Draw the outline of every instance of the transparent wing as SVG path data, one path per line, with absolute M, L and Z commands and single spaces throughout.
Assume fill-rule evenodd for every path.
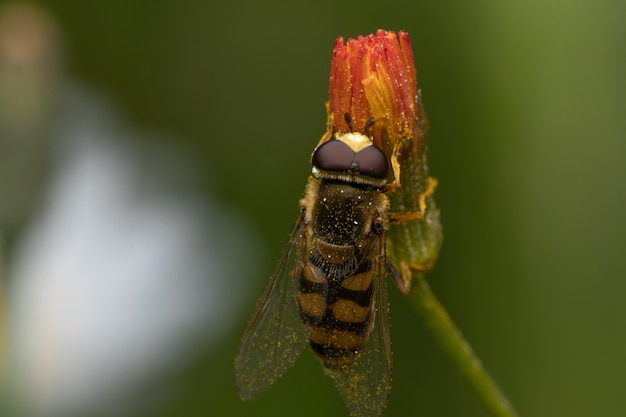
M 391 383 L 392 354 L 389 321 L 389 305 L 387 297 L 387 290 L 384 248 L 384 238 L 383 235 L 375 245 L 378 253 L 374 258 L 373 270 L 375 274 L 373 282 L 374 315 L 372 319 L 373 327 L 369 338 L 360 354 L 356 358 L 352 365 L 335 371 L 330 372 L 342 397 L 352 416 L 359 417 L 375 417 L 380 416 L 386 405 Z
M 301 266 L 302 246 L 306 244 L 302 216 L 298 216 L 289 239 L 263 293 L 256 306 L 241 342 L 235 363 L 236 383 L 240 397 L 245 400 L 253 398 L 267 389 L 292 366 L 306 345 L 306 339 L 295 301 L 295 286 L 294 271 Z

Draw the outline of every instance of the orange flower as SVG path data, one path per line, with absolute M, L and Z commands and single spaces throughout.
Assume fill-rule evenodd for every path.
M 375 34 L 349 39 L 345 45 L 341 36 L 337 39 L 334 47 L 329 84 L 329 131 L 322 141 L 327 140 L 338 132 L 346 132 L 350 129 L 343 115 L 350 114 L 352 121 L 351 126 L 354 131 L 364 131 L 368 119 L 373 118 L 375 122 L 371 132 L 375 145 L 389 153 L 399 139 L 413 137 L 414 123 L 421 118 L 419 100 L 416 84 L 416 74 L 410 41 L 407 33 L 401 32 L 396 33 L 379 30 Z

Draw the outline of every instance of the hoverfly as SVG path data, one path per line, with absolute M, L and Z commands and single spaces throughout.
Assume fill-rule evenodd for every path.
M 399 276 L 386 260 L 385 234 L 389 221 L 388 178 L 390 163 L 387 157 L 365 133 L 339 132 L 316 148 L 311 158 L 312 170 L 301 205 L 301 211 L 295 222 L 288 242 L 253 313 L 241 343 L 236 361 L 236 382 L 240 397 L 245 400 L 253 398 L 268 388 L 292 366 L 307 343 L 333 378 L 351 414 L 355 416 L 379 416 L 385 407 L 391 383 L 391 368 L 392 360 L 386 282 L 383 278 L 390 272 L 400 284 Z

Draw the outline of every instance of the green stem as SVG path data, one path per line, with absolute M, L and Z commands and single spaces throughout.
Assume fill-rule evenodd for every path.
M 470 345 L 464 338 L 432 291 L 424 278 L 423 274 L 414 274 L 413 286 L 410 296 L 412 303 L 422 316 L 431 331 L 443 349 L 454 362 L 491 415 L 495 417 L 514 417 L 518 416 L 509 401 L 493 380 L 474 353 Z

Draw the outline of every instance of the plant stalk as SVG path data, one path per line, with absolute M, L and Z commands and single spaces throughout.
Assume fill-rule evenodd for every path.
M 413 285 L 409 297 L 413 305 L 420 314 L 437 341 L 446 353 L 453 361 L 490 414 L 495 417 L 519 417 L 507 398 L 486 370 L 472 349 L 432 291 L 424 278 L 424 274 L 418 273 L 414 275 Z

